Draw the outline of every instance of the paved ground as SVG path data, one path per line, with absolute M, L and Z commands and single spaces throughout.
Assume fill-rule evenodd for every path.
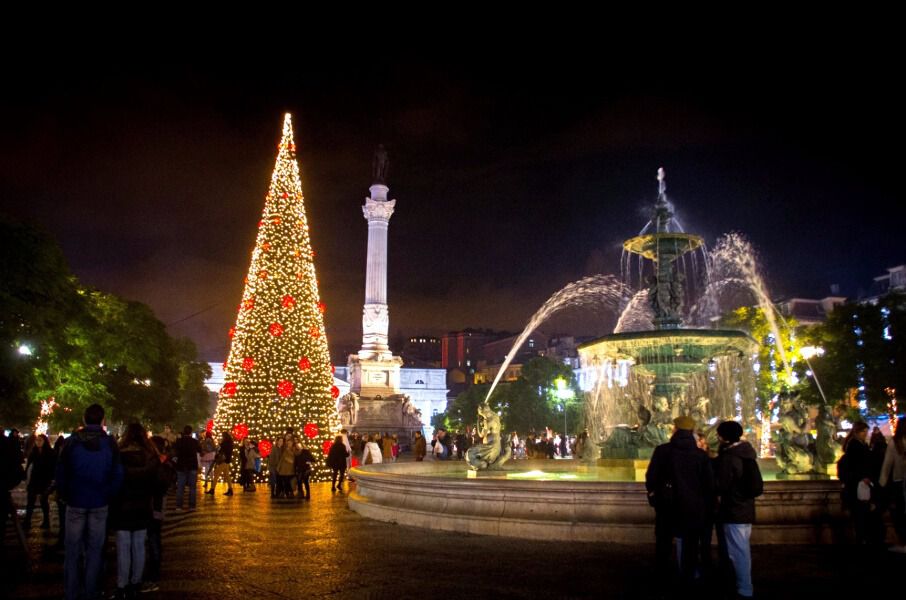
M 653 545 L 642 543 L 635 547 L 601 543 L 561 544 L 426 531 L 367 520 L 346 508 L 345 496 L 331 493 L 329 484 L 314 484 L 312 501 L 270 500 L 268 493 L 199 496 L 199 509 L 191 513 L 167 512 L 163 536 L 164 558 L 160 592 L 142 594 L 142 598 L 183 597 L 196 599 L 263 598 L 590 598 L 657 598 L 657 583 L 651 575 Z M 835 597 L 858 582 L 863 592 L 876 588 L 893 594 L 893 576 L 906 573 L 906 556 L 881 552 L 872 556 L 851 547 L 784 547 L 757 547 L 754 552 L 756 594 L 764 599 Z M 50 533 L 35 529 L 29 532 L 29 547 L 38 561 L 29 573 L 11 527 L 7 528 L 0 565 L 0 594 L 18 598 L 58 598 L 62 596 L 62 554 L 50 550 L 57 524 L 55 515 Z M 106 570 L 107 590 L 114 588 L 115 559 L 111 543 Z M 720 598 L 714 589 L 704 589 L 696 598 Z

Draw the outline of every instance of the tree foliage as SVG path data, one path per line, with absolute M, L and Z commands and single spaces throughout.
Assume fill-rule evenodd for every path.
M 142 421 L 155 427 L 178 418 L 197 424 L 207 415 L 207 392 L 202 383 L 210 371 L 206 364 L 198 362 L 194 346 L 189 340 L 173 340 L 148 306 L 80 286 L 69 270 L 59 248 L 50 237 L 30 227 L 0 217 L 4 285 L 0 293 L 0 421 L 25 428 L 36 422 L 41 402 L 52 398 L 60 406 L 50 417 L 51 430 L 70 428 L 79 423 L 84 408 L 96 401 L 106 406 L 110 422 Z M 24 343 L 31 351 L 31 355 L 20 354 L 18 350 Z
M 863 392 L 869 411 L 878 414 L 886 412 L 889 396 L 886 389 L 895 389 L 901 395 L 906 388 L 906 297 L 901 293 L 891 293 L 879 299 L 878 304 L 847 303 L 836 307 L 825 322 L 811 332 L 814 344 L 824 349 L 824 356 L 812 362 L 827 395 L 839 401 L 847 401 Z M 864 390 L 858 389 L 864 384 Z
M 564 414 L 558 407 L 565 407 L 568 429 L 574 432 L 579 428 L 583 413 L 572 369 L 566 365 L 544 357 L 531 358 L 523 367 L 520 375 L 515 381 L 499 383 L 489 401 L 491 408 L 501 414 L 505 430 L 519 432 L 540 431 L 547 427 L 560 431 L 564 420 Z M 473 385 L 456 398 L 445 413 L 437 416 L 436 422 L 449 429 L 461 430 L 470 425 L 474 425 L 478 408 L 487 396 L 489 385 Z M 575 397 L 568 401 L 556 398 L 557 379 L 563 379 L 568 388 L 573 389 Z

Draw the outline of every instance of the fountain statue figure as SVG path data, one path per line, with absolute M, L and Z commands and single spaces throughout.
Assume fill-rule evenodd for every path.
M 500 470 L 504 464 L 511 458 L 512 450 L 508 444 L 504 443 L 501 434 L 501 425 L 500 416 L 485 402 L 479 406 L 477 413 L 478 417 L 477 433 L 483 443 L 472 446 L 468 449 L 464 458 L 470 469 L 475 471 L 486 470 Z

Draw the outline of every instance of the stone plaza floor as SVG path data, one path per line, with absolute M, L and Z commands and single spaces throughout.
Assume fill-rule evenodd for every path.
M 621 599 L 662 597 L 652 572 L 653 544 L 642 538 L 637 546 L 602 543 L 564 543 L 497 538 L 417 529 L 368 520 L 347 509 L 344 493 L 331 493 L 328 483 L 312 484 L 312 501 L 272 500 L 264 485 L 255 493 L 243 493 L 237 485 L 234 497 L 224 497 L 222 485 L 215 496 L 199 494 L 196 512 L 174 512 L 171 493 L 163 530 L 163 561 L 160 591 L 141 594 L 142 598 L 230 599 L 303 598 L 608 598 Z M 880 591 L 892 596 L 906 569 L 906 556 L 882 551 L 871 554 L 852 546 L 764 546 L 754 548 L 754 578 L 757 598 L 798 599 L 839 597 L 844 590 Z M 2 558 L 2 595 L 17 598 L 62 598 L 63 554 L 49 548 L 56 541 L 57 521 L 54 513 L 51 532 L 34 528 L 27 533 L 34 565 L 29 569 L 11 526 L 6 528 Z M 116 563 L 112 539 L 106 553 L 106 591 L 114 590 Z M 694 596 L 703 599 L 724 597 L 708 586 Z

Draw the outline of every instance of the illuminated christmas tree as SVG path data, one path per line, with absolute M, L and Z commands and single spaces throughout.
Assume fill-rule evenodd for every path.
M 314 466 L 313 480 L 326 480 L 329 475 L 323 460 L 338 424 L 335 403 L 339 391 L 334 387 L 323 318 L 325 307 L 320 300 L 298 166 L 290 114 L 286 114 L 275 166 L 265 204 L 235 325 L 229 332 L 232 341 L 229 356 L 224 366 L 225 382 L 221 390 L 214 423 L 217 432 L 230 431 L 237 441 L 247 436 L 258 441 L 263 455 L 268 454 L 272 442 L 291 428 L 302 437 L 319 462 Z M 234 470 L 238 470 L 239 460 L 233 460 Z

